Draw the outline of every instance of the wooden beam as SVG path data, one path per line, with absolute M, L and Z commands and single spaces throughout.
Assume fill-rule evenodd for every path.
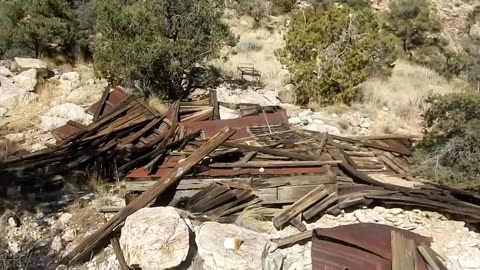
M 364 141 L 349 138 L 336 135 L 329 135 L 334 139 L 339 140 L 361 145 L 372 148 L 386 151 L 398 153 L 404 155 L 411 156 L 412 154 L 411 150 L 407 151 L 403 149 L 399 149 L 381 145 L 377 143 L 375 143 Z
M 290 151 L 275 149 L 263 147 L 253 146 L 245 144 L 231 142 L 229 141 L 223 143 L 224 146 L 233 147 L 231 148 L 236 148 L 248 151 L 253 151 L 272 155 L 290 157 L 288 158 L 306 161 L 312 161 L 317 160 L 316 157 L 310 155 L 292 152 Z
M 215 90 L 211 90 L 210 93 L 210 106 L 213 107 L 213 120 L 220 120 L 219 103 L 218 104 L 217 91 Z
M 285 248 L 293 245 L 299 242 L 307 240 L 311 240 L 312 236 L 312 230 L 308 230 L 299 234 L 294 235 L 279 239 L 273 240 L 272 242 L 276 244 L 278 248 Z
M 448 270 L 447 268 L 442 262 L 439 258 L 439 255 L 429 247 L 425 245 L 421 245 L 417 246 L 417 249 L 425 260 L 432 270 Z
M 319 213 L 325 210 L 338 200 L 338 197 L 336 192 L 334 192 L 330 194 L 323 200 L 314 205 L 309 209 L 303 213 L 303 217 L 307 220 L 309 220 L 315 216 Z
M 163 177 L 146 191 L 135 199 L 106 223 L 78 244 L 71 252 L 61 259 L 60 264 L 68 264 L 80 260 L 90 253 L 99 243 L 108 237 L 113 230 L 117 227 L 129 216 L 145 206 L 161 194 L 168 188 L 180 180 L 195 165 L 214 150 L 235 133 L 235 130 L 228 128 L 224 128 L 211 139 L 203 145 L 196 151 L 181 163 L 179 163 L 176 168 Z
M 324 185 L 319 185 L 319 186 L 301 198 L 289 207 L 273 218 L 273 223 L 276 228 L 279 229 L 282 227 L 292 219 L 312 205 L 328 195 L 328 191 L 326 189 Z
M 391 230 L 391 238 L 392 260 L 392 270 L 416 270 L 416 261 L 415 248 L 415 244 L 414 240 L 405 238 L 405 236 L 400 232 L 395 231 Z
M 341 163 L 343 161 L 337 160 L 331 161 L 252 161 L 248 162 L 220 163 L 215 163 L 209 164 L 209 167 L 214 168 L 276 168 L 281 167 L 279 168 L 290 167 L 311 167 L 335 164 Z
M 99 102 L 99 105 L 96 110 L 93 117 L 93 122 L 96 122 L 102 113 L 104 109 L 106 102 L 110 93 L 111 86 L 109 83 L 105 88 L 102 94 L 102 96 Z

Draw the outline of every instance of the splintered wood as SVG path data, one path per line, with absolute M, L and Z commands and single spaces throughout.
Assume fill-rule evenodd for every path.
M 61 260 L 61 263 L 70 263 L 82 258 L 87 255 L 97 246 L 99 242 L 108 237 L 113 230 L 118 226 L 130 215 L 147 205 L 147 204 L 158 196 L 170 186 L 180 180 L 193 166 L 199 162 L 206 156 L 214 150 L 222 143 L 230 137 L 235 131 L 231 129 L 225 128 L 186 159 L 167 175 L 158 180 L 156 183 L 135 199 L 106 223 L 92 234 L 86 238 L 68 254 Z

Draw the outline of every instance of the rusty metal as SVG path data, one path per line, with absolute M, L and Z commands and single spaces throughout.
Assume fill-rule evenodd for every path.
M 226 126 L 237 129 L 237 131 L 231 139 L 236 139 L 247 138 L 251 137 L 250 133 L 248 132 L 247 128 L 257 126 L 266 126 L 267 123 L 271 126 L 283 125 L 288 123 L 288 118 L 285 110 L 279 109 L 275 112 L 249 116 L 234 119 L 218 120 L 213 120 L 196 122 L 190 123 L 180 123 L 180 125 L 186 126 L 188 131 L 191 132 L 199 130 L 203 131 L 207 137 L 211 137 L 224 127 Z
M 102 112 L 101 116 L 105 115 L 113 111 L 115 107 L 122 103 L 124 101 L 125 101 L 128 96 L 122 88 L 118 87 L 116 87 L 110 92 L 108 97 L 105 103 L 105 106 Z M 87 109 L 87 112 L 94 114 L 100 105 L 100 101 L 98 101 L 93 104 Z
M 430 247 L 432 239 L 408 231 L 385 225 L 370 223 L 361 223 L 335 227 L 334 228 L 320 229 L 315 230 L 313 234 L 312 258 L 314 261 L 314 269 L 325 269 L 329 261 L 325 258 L 331 255 L 322 253 L 325 243 L 323 242 L 334 242 L 343 246 L 350 246 L 348 250 L 354 254 L 358 254 L 362 253 L 366 256 L 373 254 L 389 261 L 392 259 L 391 242 L 391 231 L 393 230 L 402 233 L 405 238 L 414 240 L 417 245 L 422 244 Z M 416 253 L 417 270 L 427 270 L 427 267 L 418 250 Z M 341 263 L 346 264 L 351 263 L 349 258 L 342 259 L 341 255 L 335 263 Z M 391 269 L 389 268 L 359 268 L 350 266 L 348 269 Z M 341 253 L 345 250 L 337 246 L 339 249 L 338 253 L 345 255 L 347 253 Z M 351 248 L 356 249 L 354 253 Z M 363 263 L 363 261 L 358 261 Z
M 361 250 L 357 248 L 322 240 L 314 236 L 312 240 L 312 270 L 344 270 L 348 269 L 355 270 L 391 270 L 390 261 L 371 253 Z

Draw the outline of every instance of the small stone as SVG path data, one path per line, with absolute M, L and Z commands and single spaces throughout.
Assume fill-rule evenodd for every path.
M 296 125 L 301 123 L 303 121 L 298 117 L 292 117 L 288 119 L 288 123 L 292 125 Z
M 380 214 L 385 212 L 386 209 L 384 207 L 378 206 L 376 206 L 372 209 L 378 213 L 380 213 Z
M 60 236 L 55 236 L 55 237 L 52 242 L 51 245 L 51 249 L 56 252 L 59 252 L 63 249 L 63 245 L 62 240 Z
M 365 215 L 367 214 L 361 211 L 355 211 L 354 214 L 358 221 L 362 223 L 366 223 L 371 222 L 367 215 Z
M 480 256 L 468 255 L 460 255 L 458 259 L 458 262 L 462 268 L 467 270 L 472 269 L 480 269 Z
M 451 249 L 452 248 L 456 247 L 457 243 L 456 241 L 450 241 L 447 246 L 447 248 Z
M 12 77 L 13 75 L 11 71 L 7 68 L 4 66 L 0 66 L 0 76 L 8 77 Z
M 304 119 L 310 118 L 310 116 L 314 113 L 310 110 L 307 110 L 300 112 L 298 115 L 299 118 L 303 120 Z
M 408 230 L 413 230 L 417 228 L 418 227 L 414 224 L 410 224 L 406 223 L 408 224 L 402 224 L 399 226 L 401 229 Z
M 12 216 L 8 218 L 8 224 L 12 227 L 18 227 L 20 226 L 20 222 L 19 218 L 15 216 Z
M 62 236 L 62 239 L 66 242 L 72 242 L 75 238 L 77 234 L 77 231 L 74 229 L 70 229 L 66 230 Z
M 72 217 L 73 215 L 70 213 L 64 213 L 60 214 L 60 215 L 58 219 L 62 225 L 64 225 L 68 223 Z
M 390 213 L 396 216 L 397 215 L 398 215 L 404 212 L 404 210 L 400 208 L 393 208 L 389 210 Z

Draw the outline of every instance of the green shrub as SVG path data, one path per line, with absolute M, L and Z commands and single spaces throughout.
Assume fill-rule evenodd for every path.
M 365 0 L 310 0 L 309 2 L 317 9 L 323 9 L 323 10 L 327 9 L 332 5 L 334 4 L 339 5 L 346 5 L 356 9 L 369 7 L 369 1 Z
M 220 21 L 223 11 L 223 6 L 217 5 L 220 1 L 200 0 L 154 0 L 136 1 L 110 0 L 96 0 L 94 7 L 97 19 L 96 28 L 97 33 L 93 46 L 95 68 L 98 74 L 115 82 L 151 93 L 168 96 L 174 98 L 188 94 L 195 86 L 195 81 L 199 71 L 198 64 L 202 64 L 208 57 L 215 56 L 221 47 L 227 43 L 233 45 L 235 40 L 228 27 Z
M 77 40 L 81 38 L 77 30 L 74 15 L 71 8 L 65 0 L 0 0 L 0 57 L 29 56 L 34 57 L 38 57 L 45 53 L 48 53 L 54 46 L 57 50 L 60 48 L 62 52 L 67 52 L 75 46 Z
M 285 14 L 288 13 L 294 9 L 296 4 L 296 0 L 271 0 L 271 10 L 272 14 L 277 15 Z
M 425 101 L 429 106 L 428 110 L 423 114 L 424 139 L 418 146 L 416 151 L 417 165 L 419 172 L 429 179 L 444 182 L 457 182 L 472 181 L 476 185 L 480 184 L 480 94 L 476 93 L 458 93 L 441 96 L 435 95 L 430 97 Z
M 441 29 L 441 25 L 438 19 L 431 13 L 429 5 L 426 0 L 395 0 L 390 3 L 389 8 L 390 12 L 386 13 L 386 29 L 398 37 L 401 41 L 404 52 L 409 52 L 414 49 L 431 44 L 436 42 L 435 35 L 439 33 Z
M 279 59 L 289 70 L 293 77 L 298 103 L 305 104 L 313 100 L 320 103 L 349 102 L 356 96 L 356 86 L 363 82 L 371 74 L 376 72 L 383 73 L 388 72 L 390 64 L 396 59 L 395 46 L 395 38 L 387 33 L 381 32 L 378 17 L 371 9 L 365 8 L 357 10 L 347 6 L 343 7 L 331 6 L 326 10 L 318 10 L 308 9 L 297 12 L 293 16 L 286 37 L 286 46 L 276 52 Z

